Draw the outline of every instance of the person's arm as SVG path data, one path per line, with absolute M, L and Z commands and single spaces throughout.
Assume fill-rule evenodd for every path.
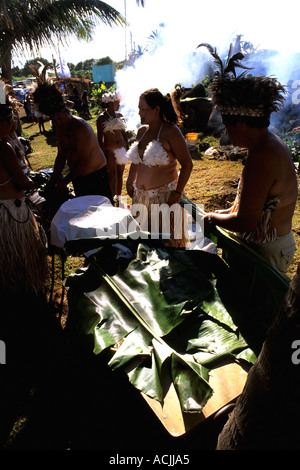
M 128 176 L 126 183 L 126 187 L 128 195 L 132 198 L 133 194 L 133 185 L 137 178 L 139 164 L 131 163 L 131 164 Z M 143 126 L 138 129 L 138 130 L 136 138 L 136 142 L 138 142 L 141 138 L 145 132 L 145 127 Z
M 103 127 L 103 123 L 105 119 L 101 114 L 97 120 L 97 125 L 96 123 L 97 131 L 97 136 L 99 144 L 102 150 L 104 150 L 104 138 Z
M 173 126 L 175 127 L 170 128 L 169 138 L 168 138 L 171 149 L 171 151 L 181 166 L 178 180 L 176 189 L 171 195 L 169 202 L 170 205 L 180 201 L 183 192 L 187 182 L 188 181 L 193 167 L 193 163 L 186 143 L 184 138 L 180 130 L 177 126 Z
M 134 189 L 133 186 L 134 183 L 137 177 L 138 167 L 140 165 L 132 163 L 131 164 L 128 176 L 126 183 L 126 187 L 128 195 L 132 198 Z
M 122 131 L 123 136 L 125 144 L 125 147 L 127 151 L 129 148 L 128 137 L 125 129 L 124 131 Z
M 34 184 L 32 180 L 24 173 L 21 167 L 20 163 L 14 150 L 8 143 L 1 157 L 3 158 L 4 165 L 7 169 L 8 173 L 12 176 L 13 181 L 16 186 L 23 190 L 30 189 L 28 190 L 34 189 Z
M 55 186 L 59 181 L 64 168 L 66 163 L 66 157 L 65 153 L 61 150 L 60 146 L 58 146 L 58 152 L 55 161 L 53 169 L 53 171 L 48 182 L 47 181 L 47 186 Z
M 127 135 L 126 128 L 120 132 L 122 133 L 124 139 L 125 145 L 126 150 L 130 149 L 129 148 L 128 136 Z M 121 119 L 125 122 L 124 117 L 121 113 L 117 113 L 116 116 Z
M 266 201 L 271 188 L 276 180 L 276 175 L 272 166 L 272 160 L 263 152 L 256 152 L 252 159 L 248 158 L 243 172 L 241 184 L 241 189 L 239 205 L 237 211 L 230 213 L 207 213 L 204 218 L 209 222 L 210 226 L 217 225 L 233 232 L 250 232 L 254 230 L 258 224 L 260 220 L 264 205 Z

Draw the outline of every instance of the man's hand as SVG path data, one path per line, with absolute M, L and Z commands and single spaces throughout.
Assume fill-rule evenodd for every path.
M 64 180 L 60 180 L 56 185 L 56 186 L 55 190 L 61 193 L 66 192 L 67 190 L 67 184 Z

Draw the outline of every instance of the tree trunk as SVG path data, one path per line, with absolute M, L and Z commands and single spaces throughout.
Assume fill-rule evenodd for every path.
M 218 438 L 217 450 L 300 450 L 299 424 L 300 420 L 300 264 L 297 272 L 291 283 L 283 303 L 273 324 L 270 328 L 258 359 L 249 372 L 245 387 L 237 402 L 235 407 Z
M 11 84 L 12 84 L 12 48 L 10 47 L 4 49 L 0 48 L 0 62 L 2 70 L 1 75 L 2 78 L 6 80 Z

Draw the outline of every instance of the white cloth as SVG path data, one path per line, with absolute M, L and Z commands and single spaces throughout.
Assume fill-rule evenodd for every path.
M 119 208 L 114 207 L 106 197 L 102 196 L 82 196 L 64 202 L 52 220 L 51 227 L 51 243 L 52 245 L 63 249 L 66 242 L 71 240 L 98 237 L 109 237 L 120 234 L 123 235 L 138 230 L 139 226 L 127 209 Z

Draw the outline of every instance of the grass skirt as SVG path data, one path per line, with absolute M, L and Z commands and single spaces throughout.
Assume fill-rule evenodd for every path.
M 46 248 L 42 240 L 35 217 L 23 199 L 16 199 L 0 200 L 0 289 L 8 293 L 17 294 L 36 294 L 43 291 L 47 277 L 48 272 L 47 267 L 47 253 Z
M 164 233 L 170 233 L 171 237 L 171 243 L 165 243 L 171 246 L 186 248 L 189 244 L 189 239 L 187 235 L 187 220 L 184 209 L 178 204 L 176 204 L 174 210 L 170 209 L 167 203 L 171 195 L 171 192 L 176 189 L 177 181 L 173 181 L 158 188 L 148 190 L 140 189 L 135 186 L 132 201 L 132 208 L 133 216 L 137 216 L 137 220 L 143 230 L 155 233 L 159 232 Z

